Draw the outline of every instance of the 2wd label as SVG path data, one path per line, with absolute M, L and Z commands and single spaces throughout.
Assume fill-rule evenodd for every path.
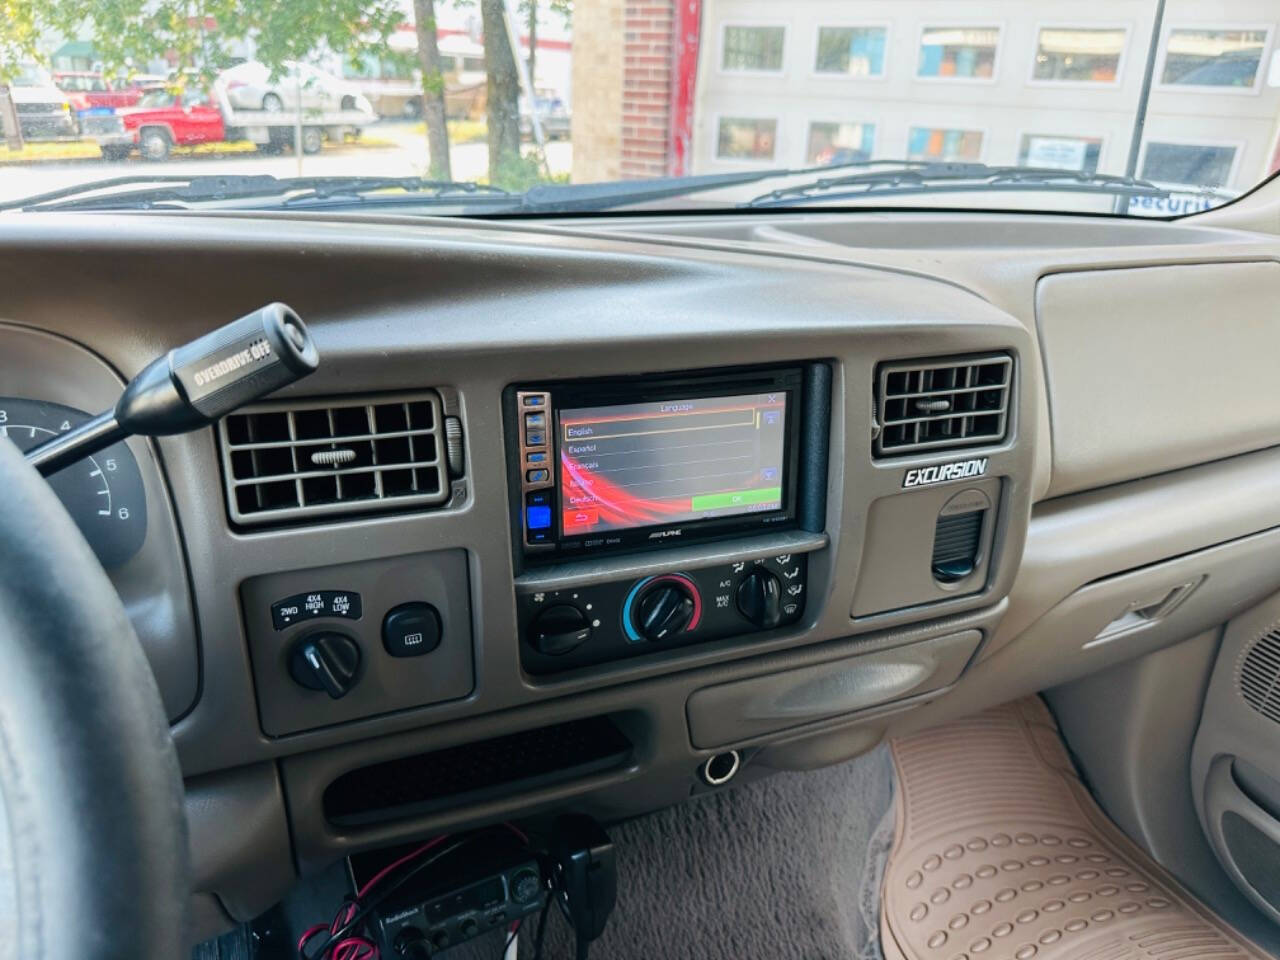
M 963 461 L 907 470 L 902 485 L 904 489 L 981 476 L 986 473 L 989 458 L 975 458 Z

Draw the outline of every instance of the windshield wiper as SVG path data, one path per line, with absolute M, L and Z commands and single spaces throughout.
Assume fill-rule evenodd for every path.
M 97 180 L 25 198 L 0 203 L 0 211 L 18 209 L 25 211 L 80 210 L 185 209 L 192 204 L 260 198 L 279 198 L 280 206 L 301 205 L 306 202 L 326 203 L 334 198 L 344 203 L 373 199 L 382 191 L 399 191 L 387 195 L 398 200 L 410 195 L 417 203 L 426 200 L 476 200 L 495 198 L 509 202 L 518 196 L 497 187 L 465 181 L 446 181 L 409 177 L 380 177 L 368 176 L 281 178 L 267 175 L 199 176 L 163 175 L 157 176 L 136 175 Z M 120 189 L 137 186 L 141 189 Z
M 769 191 L 742 205 L 747 207 L 765 208 L 860 199 L 883 194 L 903 195 L 944 192 L 989 192 L 995 190 L 1053 191 L 1111 195 L 1132 198 L 1149 197 L 1164 198 L 1170 195 L 1168 191 L 1148 181 L 1132 177 L 1048 168 L 1013 166 L 990 166 L 982 163 L 885 161 L 866 164 L 893 163 L 893 169 L 873 170 L 839 176 L 822 176 L 810 181 Z

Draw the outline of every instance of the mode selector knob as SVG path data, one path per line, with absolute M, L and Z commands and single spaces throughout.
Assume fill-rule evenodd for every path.
M 556 604 L 540 612 L 529 626 L 528 640 L 539 653 L 552 656 L 565 655 L 591 638 L 592 624 L 585 613 L 577 607 L 570 604 Z
M 736 598 L 738 609 L 742 616 L 759 628 L 768 629 L 777 626 L 783 617 L 781 584 L 777 576 L 766 570 L 757 569 L 753 571 L 744 578 L 739 585 Z
M 289 672 L 295 682 L 307 689 L 326 692 L 334 700 L 344 697 L 357 682 L 361 656 L 359 646 L 347 635 L 333 631 L 322 631 L 306 635 L 296 641 L 291 651 L 288 663 Z
M 640 596 L 635 616 L 636 628 L 643 637 L 651 641 L 662 640 L 685 629 L 694 616 L 695 604 L 691 591 L 680 582 L 668 580 L 654 585 Z

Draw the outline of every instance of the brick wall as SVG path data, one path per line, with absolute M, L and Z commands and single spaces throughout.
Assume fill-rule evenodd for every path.
M 661 177 L 669 172 L 674 0 L 626 0 L 623 68 L 621 169 L 623 178 Z
M 674 39 L 673 26 L 675 0 L 595 0 L 575 6 L 573 25 L 573 115 L 572 119 L 573 181 L 578 182 L 666 176 L 670 169 L 670 120 Z

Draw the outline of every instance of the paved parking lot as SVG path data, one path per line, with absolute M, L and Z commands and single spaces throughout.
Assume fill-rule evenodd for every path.
M 132 175 L 219 175 L 268 174 L 283 178 L 299 175 L 298 159 L 290 154 L 275 156 L 257 153 L 223 155 L 176 156 L 163 163 L 146 162 L 134 156 L 126 162 L 82 161 L 48 162 L 0 165 L 0 200 L 15 199 L 109 177 Z M 426 175 L 428 158 L 424 134 L 411 124 L 379 124 L 367 130 L 368 143 L 329 145 L 319 154 L 302 157 L 301 172 L 302 176 L 341 176 L 345 175 L 402 176 Z M 486 176 L 488 159 L 487 144 L 480 142 L 455 145 L 451 151 L 452 174 L 457 180 L 474 180 Z M 573 149 L 568 142 L 552 142 L 547 147 L 548 166 L 554 174 L 569 173 Z

